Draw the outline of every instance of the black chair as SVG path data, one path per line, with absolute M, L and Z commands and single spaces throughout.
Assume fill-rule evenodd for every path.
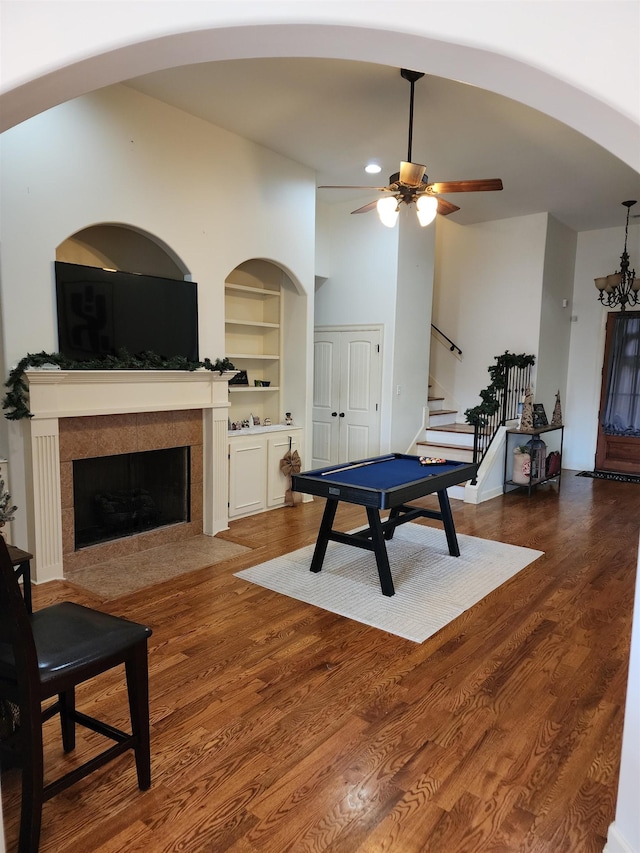
M 36 853 L 39 845 L 42 806 L 44 802 L 127 750 L 134 749 L 138 784 L 141 790 L 149 789 L 151 782 L 148 688 L 147 641 L 152 632 L 148 627 L 69 602 L 51 605 L 28 615 L 4 539 L 0 538 L 0 697 L 15 704 L 19 710 L 19 724 L 13 733 L 0 743 L 5 765 L 22 767 L 22 795 L 19 853 Z M 120 664 L 125 666 L 132 734 L 126 733 L 75 709 L 75 686 Z M 66 753 L 75 747 L 75 723 L 80 724 L 115 741 L 114 745 L 49 784 L 44 786 L 42 724 L 59 712 L 63 747 Z M 56 696 L 57 700 L 43 711 L 42 702 Z

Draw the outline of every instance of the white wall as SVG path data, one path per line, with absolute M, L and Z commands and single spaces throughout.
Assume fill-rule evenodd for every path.
M 547 214 L 528 216 L 467 226 L 461 226 L 442 217 L 436 220 L 436 266 L 433 313 L 433 323 L 463 350 L 462 360 L 457 360 L 449 350 L 434 340 L 431 347 L 431 374 L 446 391 L 457 400 L 464 410 L 480 403 L 479 392 L 489 384 L 488 367 L 495 364 L 495 357 L 506 352 L 536 354 L 538 350 Z M 463 411 L 458 418 L 463 421 Z
M 608 837 L 605 853 L 635 853 L 640 850 L 640 811 L 638 807 L 638 786 L 640 778 L 640 627 L 636 618 L 632 631 L 627 694 L 625 708 L 621 763 L 615 821 L 609 828 Z M 635 601 L 635 613 L 640 613 L 640 584 L 636 584 Z M 640 551 L 639 553 L 638 576 L 640 576 Z
M 263 258 L 281 264 L 305 293 L 314 294 L 315 184 L 313 171 L 121 85 L 58 106 L 4 133 L 0 140 L 3 166 L 0 189 L 4 214 L 1 225 L 2 319 L 5 371 L 28 352 L 53 351 L 57 348 L 54 302 L 53 262 L 57 245 L 78 230 L 100 222 L 122 223 L 143 229 L 171 247 L 199 286 L 200 356 L 214 358 L 224 355 L 224 280 L 230 271 L 248 258 Z M 3 420 L 2 454 L 9 454 L 13 498 L 19 507 L 28 507 L 23 466 L 23 425 Z M 298 360 L 304 375 L 295 376 L 301 401 L 312 377 L 309 352 L 302 351 Z M 16 517 L 16 539 L 29 546 L 24 511 Z M 313 299 L 308 298 L 306 318 L 295 318 L 312 328 Z
M 566 397 L 571 327 L 571 310 L 577 233 L 549 215 L 546 239 L 542 288 L 539 342 L 536 351 L 537 355 L 535 401 L 544 404 L 550 422 L 555 404 L 556 392 L 560 391 L 561 403 Z
M 422 412 L 427 403 L 429 371 L 429 347 L 432 310 L 435 255 L 435 230 L 433 226 L 420 227 L 414 207 L 404 209 L 398 223 L 399 251 L 397 277 L 396 310 L 396 326 L 392 386 L 392 443 L 390 450 L 400 452 L 409 452 L 423 425 Z
M 329 276 L 317 286 L 315 301 L 315 326 L 338 326 L 370 324 L 383 325 L 382 360 L 381 450 L 386 451 L 391 445 L 391 417 L 393 405 L 391 394 L 395 324 L 398 253 L 398 229 L 389 229 L 381 225 L 375 211 L 365 214 L 351 215 L 350 211 L 360 206 L 359 200 L 329 205 L 319 205 L 317 246 L 323 247 L 318 271 Z

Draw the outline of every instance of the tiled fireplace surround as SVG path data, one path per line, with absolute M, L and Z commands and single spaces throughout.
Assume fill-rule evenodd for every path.
M 203 533 L 211 535 L 228 528 L 227 493 L 227 440 L 228 378 L 232 375 L 203 370 L 193 371 L 84 371 L 28 370 L 30 408 L 34 418 L 30 419 L 27 452 L 27 471 L 31 472 L 32 514 L 35 561 L 35 578 L 38 582 L 64 577 L 64 572 Z M 72 462 L 76 459 L 182 446 L 191 446 L 191 521 L 74 551 Z
M 65 571 L 86 567 L 97 562 L 131 554 L 170 542 L 175 542 L 202 533 L 202 414 L 200 410 L 179 411 L 66 418 L 59 420 L 59 440 L 63 562 Z M 176 524 L 75 550 L 73 460 L 179 447 L 191 447 L 190 494 L 191 516 L 189 522 Z

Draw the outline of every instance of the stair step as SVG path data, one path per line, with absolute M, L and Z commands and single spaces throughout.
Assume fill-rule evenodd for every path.
M 454 422 L 452 423 L 444 424 L 433 427 L 434 430 L 452 432 L 466 434 L 474 434 L 474 427 L 470 424 L 463 424 Z
M 457 410 L 443 409 L 432 409 L 430 414 L 437 415 L 453 415 L 457 414 Z
M 473 449 L 470 447 L 466 447 L 458 445 L 452 445 L 444 443 L 435 443 L 427 441 L 417 441 L 416 446 L 417 454 L 420 455 L 445 458 L 452 461 L 473 462 Z

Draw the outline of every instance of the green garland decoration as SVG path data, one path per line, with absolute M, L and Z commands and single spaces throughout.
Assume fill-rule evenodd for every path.
M 49 353 L 27 354 L 10 372 L 5 385 L 9 390 L 5 394 L 2 406 L 6 412 L 4 417 L 10 420 L 19 420 L 33 417 L 28 406 L 28 386 L 24 374 L 29 367 L 40 368 L 46 365 L 55 365 L 63 370 L 183 370 L 191 372 L 201 368 L 222 373 L 236 368 L 228 358 L 217 359 L 213 362 L 207 358 L 202 361 L 194 362 L 182 357 L 164 358 L 152 352 L 145 352 L 139 355 L 132 355 L 122 348 L 115 357 L 110 355 L 104 358 L 85 361 L 75 361 L 59 353 Z
M 524 368 L 535 364 L 535 355 L 521 354 L 517 355 L 506 351 L 503 355 L 494 357 L 497 363 L 488 368 L 491 380 L 489 386 L 480 392 L 481 404 L 468 409 L 464 413 L 466 422 L 472 425 L 484 426 L 488 423 L 488 418 L 498 411 L 500 404 L 497 397 L 499 391 L 505 388 L 508 369 L 515 368 Z

